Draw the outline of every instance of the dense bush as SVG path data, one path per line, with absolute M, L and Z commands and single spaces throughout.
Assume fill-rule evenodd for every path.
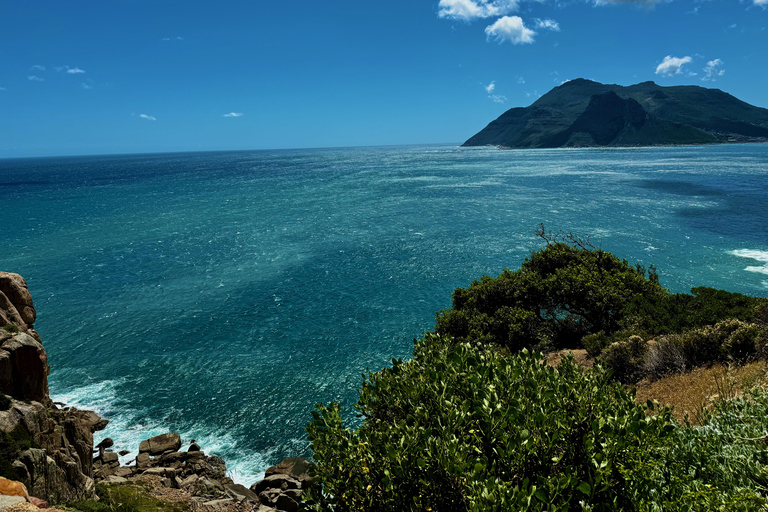
M 768 483 L 768 449 L 764 418 L 768 417 L 768 393 L 759 389 L 747 397 L 716 402 L 713 412 L 705 409 L 702 426 L 694 428 L 688 424 L 674 430 L 670 436 L 646 447 L 646 458 L 633 466 L 633 475 L 627 474 L 634 482 L 632 499 L 636 504 L 636 510 L 643 512 L 710 511 L 766 511 Z
M 642 447 L 671 433 L 675 428 L 666 409 L 653 418 L 600 369 L 584 372 L 569 358 L 556 369 L 543 364 L 541 356 L 524 351 L 507 357 L 490 347 L 466 342 L 452 343 L 430 333 L 416 342 L 413 361 L 393 361 L 393 367 L 366 376 L 357 407 L 365 421 L 357 432 L 344 427 L 338 404 L 320 405 L 307 429 L 322 486 L 310 499 L 315 510 L 403 511 L 408 510 L 480 511 L 493 510 L 631 510 L 632 484 L 625 476 L 641 458 Z
M 602 362 L 615 371 L 616 377 L 623 382 L 635 382 L 644 376 L 661 377 L 669 374 L 689 371 L 697 367 L 715 362 L 741 362 L 760 357 L 768 340 L 768 327 L 731 318 L 709 326 L 693 329 L 683 333 L 660 336 L 650 344 L 640 341 L 643 339 L 633 335 L 628 341 L 614 342 L 604 349 L 599 357 Z M 593 343 L 594 338 L 599 340 L 599 336 L 585 337 L 585 345 Z
M 634 267 L 608 252 L 556 242 L 532 253 L 517 271 L 504 270 L 496 279 L 485 275 L 480 281 L 475 281 L 466 289 L 459 288 L 453 293 L 453 309 L 441 311 L 437 316 L 436 333 L 451 337 L 457 342 L 471 341 L 492 342 L 515 352 L 525 347 L 554 348 L 580 348 L 583 336 L 600 332 L 608 336 L 618 331 L 625 319 L 624 309 L 631 303 L 640 304 L 638 297 L 662 297 L 667 293 L 661 288 L 653 268 L 648 276 L 641 266 Z
M 635 329 L 639 326 L 651 334 L 663 334 L 682 333 L 692 329 L 717 323 L 724 320 L 733 318 L 747 322 L 753 321 L 760 310 L 759 306 L 768 304 L 765 298 L 750 297 L 745 295 L 706 287 L 696 287 L 691 290 L 691 294 L 666 294 L 637 295 L 625 306 L 623 323 L 634 323 Z

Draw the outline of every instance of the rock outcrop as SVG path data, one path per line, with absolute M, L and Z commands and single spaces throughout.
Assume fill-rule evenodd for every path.
M 106 449 L 113 444 L 109 439 L 98 444 L 100 452 L 94 463 L 95 481 L 115 485 L 126 484 L 136 480 L 154 479 L 166 488 L 183 490 L 189 495 L 191 504 L 219 510 L 229 509 L 236 504 L 247 503 L 252 510 L 259 512 L 296 512 L 302 503 L 302 495 L 312 483 L 310 475 L 311 463 L 301 458 L 284 459 L 279 465 L 267 470 L 265 479 L 254 484 L 250 489 L 235 483 L 227 476 L 225 462 L 218 457 L 206 455 L 195 441 L 191 442 L 187 451 L 181 451 L 182 441 L 178 433 L 167 433 L 144 440 L 140 443 L 137 457 L 126 466 L 120 466 L 118 454 Z
M 0 461 L 0 475 L 22 482 L 32 496 L 55 504 L 94 497 L 93 462 L 93 433 L 105 427 L 107 422 L 91 411 L 82 411 L 72 408 L 59 408 L 50 400 L 47 379 L 49 371 L 47 356 L 39 335 L 33 328 L 36 312 L 26 282 L 17 274 L 0 272 L 0 447 L 3 457 Z

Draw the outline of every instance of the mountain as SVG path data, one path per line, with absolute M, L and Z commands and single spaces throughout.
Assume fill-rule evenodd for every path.
M 529 106 L 510 109 L 464 143 L 463 146 L 483 146 L 490 145 L 508 148 L 539 148 L 605 146 L 642 146 L 739 142 L 768 142 L 768 109 L 753 106 L 719 90 L 693 86 L 662 87 L 650 81 L 626 87 L 612 84 L 604 84 L 584 79 L 575 79 L 556 87 Z

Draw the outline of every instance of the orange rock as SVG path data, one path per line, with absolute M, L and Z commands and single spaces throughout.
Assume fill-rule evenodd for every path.
M 7 479 L 3 477 L 0 477 L 0 495 L 13 496 L 21 496 L 28 500 L 28 495 L 27 490 L 24 484 L 20 482 Z

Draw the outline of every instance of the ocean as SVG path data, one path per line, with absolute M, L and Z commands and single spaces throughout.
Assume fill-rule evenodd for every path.
M 116 450 L 131 450 L 124 463 L 135 457 L 140 439 L 168 431 L 178 431 L 186 443 L 195 438 L 206 452 L 223 457 L 234 480 L 249 485 L 285 456 L 309 455 L 304 429 L 317 402 L 340 401 L 351 422 L 363 371 L 375 371 L 411 354 L 412 340 L 433 327 L 437 311 L 450 307 L 452 291 L 486 274 L 495 276 L 504 268 L 514 269 L 543 242 L 533 234 L 539 225 L 591 237 L 592 243 L 634 263 L 657 266 L 662 285 L 677 293 L 703 285 L 754 295 L 768 295 L 768 144 L 622 149 L 504 150 L 447 145 L 76 157 L 0 160 L 0 199 L 3 221 L 0 268 L 26 277 L 39 316 L 35 325 L 49 354 L 51 396 L 57 401 L 97 411 L 111 421 L 95 438 L 113 437 Z

